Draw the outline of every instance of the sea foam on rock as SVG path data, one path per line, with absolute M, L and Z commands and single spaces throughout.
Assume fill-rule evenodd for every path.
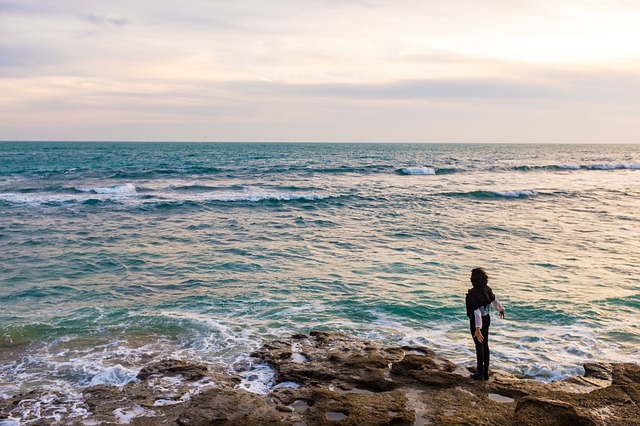
M 120 386 L 99 385 L 83 389 L 84 405 L 88 410 L 85 416 L 65 416 L 61 410 L 56 417 L 43 418 L 36 424 L 81 424 L 182 425 L 412 425 L 435 424 L 492 425 L 640 425 L 640 365 L 592 363 L 585 365 L 585 375 L 551 383 L 520 379 L 505 372 L 493 372 L 489 381 L 470 380 L 467 371 L 423 347 L 389 346 L 343 333 L 317 331 L 307 335 L 299 334 L 288 339 L 269 341 L 252 354 L 256 362 L 270 365 L 275 373 L 274 384 L 265 395 L 248 392 L 240 387 L 241 378 L 222 369 L 218 371 L 203 365 L 176 360 L 168 360 L 148 365 L 140 371 L 135 382 Z M 29 401 L 37 400 L 37 394 L 18 395 L 0 402 L 0 419 L 19 419 Z

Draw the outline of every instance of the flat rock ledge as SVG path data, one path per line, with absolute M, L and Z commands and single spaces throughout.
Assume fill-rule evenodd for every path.
M 488 381 L 476 381 L 469 378 L 469 371 L 454 364 L 425 347 L 388 346 L 340 332 L 317 332 L 295 335 L 285 340 L 268 341 L 252 355 L 257 363 L 268 364 L 275 369 L 275 384 L 269 394 L 263 395 L 248 392 L 240 387 L 241 377 L 178 360 L 167 360 L 147 366 L 141 370 L 136 381 L 120 387 L 99 385 L 83 389 L 81 402 L 60 400 L 56 414 L 30 424 L 98 425 L 104 424 L 159 425 L 293 425 L 365 425 L 550 425 L 640 425 L 640 366 L 632 364 L 585 363 L 585 375 L 551 383 L 520 379 L 504 372 L 494 371 Z M 24 407 L 25 401 L 37 401 L 45 392 L 33 391 L 0 402 L 0 420 L 16 416 L 16 408 Z M 85 409 L 86 415 L 78 416 L 78 408 Z M 75 411 L 65 405 L 75 403 Z M 47 392 L 49 400 L 57 396 Z

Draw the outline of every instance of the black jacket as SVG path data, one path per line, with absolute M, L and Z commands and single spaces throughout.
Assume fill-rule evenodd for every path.
M 484 288 L 479 288 L 475 287 L 470 289 L 467 294 L 465 299 L 467 315 L 470 319 L 474 317 L 474 311 L 482 306 L 485 306 L 490 304 L 495 300 L 495 296 L 489 286 L 485 286 Z

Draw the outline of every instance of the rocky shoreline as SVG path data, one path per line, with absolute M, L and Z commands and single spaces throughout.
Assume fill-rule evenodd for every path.
M 640 366 L 633 364 L 586 363 L 584 376 L 551 383 L 520 379 L 503 372 L 493 371 L 488 382 L 471 380 L 468 371 L 439 356 L 428 348 L 389 346 L 343 333 L 318 331 L 305 335 L 294 335 L 290 339 L 269 341 L 252 354 L 257 363 L 268 364 L 275 369 L 275 385 L 266 396 L 241 389 L 241 377 L 224 371 L 178 360 L 167 360 L 146 366 L 139 373 L 136 381 L 120 387 L 101 385 L 85 388 L 76 400 L 47 391 L 35 391 L 0 401 L 0 425 L 20 424 L 20 418 L 29 415 L 40 419 L 28 424 L 98 425 L 103 424 L 159 425 L 310 425 L 531 425 L 640 425 Z M 49 408 L 36 405 L 44 398 L 50 398 Z

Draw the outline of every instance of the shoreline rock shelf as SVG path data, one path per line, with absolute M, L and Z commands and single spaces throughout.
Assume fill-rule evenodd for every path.
M 390 346 L 339 332 L 317 332 L 295 335 L 289 339 L 269 341 L 251 355 L 260 362 L 271 365 L 275 372 L 274 386 L 269 394 L 261 395 L 242 390 L 240 376 L 177 360 L 167 360 L 149 365 L 141 370 L 136 381 L 121 387 L 99 385 L 83 389 L 82 398 L 71 401 L 51 392 L 37 391 L 0 401 L 0 419 L 15 418 L 17 410 L 24 408 L 27 400 L 35 401 L 46 394 L 51 399 L 60 398 L 57 412 L 40 416 L 42 420 L 35 424 L 96 425 L 103 423 L 141 425 L 321 425 L 525 425 L 640 425 L 640 366 L 632 364 L 585 363 L 585 375 L 551 383 L 522 379 L 496 370 L 487 382 L 468 379 L 469 372 L 424 347 Z

